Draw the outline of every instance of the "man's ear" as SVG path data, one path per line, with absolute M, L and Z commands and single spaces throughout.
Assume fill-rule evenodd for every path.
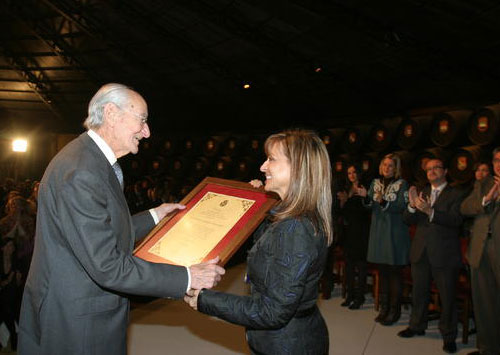
M 118 109 L 115 104 L 111 103 L 108 103 L 104 105 L 103 110 L 103 123 L 105 122 L 112 127 L 116 124 L 118 116 Z

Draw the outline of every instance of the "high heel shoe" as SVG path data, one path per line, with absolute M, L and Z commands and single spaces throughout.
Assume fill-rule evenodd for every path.
M 349 309 L 354 310 L 360 309 L 360 307 L 364 304 L 364 300 L 355 300 L 349 307 Z

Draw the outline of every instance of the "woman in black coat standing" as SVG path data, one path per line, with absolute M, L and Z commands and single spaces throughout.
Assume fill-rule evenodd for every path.
M 255 234 L 256 241 L 249 253 L 247 263 L 247 277 L 251 287 L 250 296 L 234 295 L 211 290 L 191 291 L 185 299 L 192 307 L 204 313 L 246 327 L 247 340 L 252 354 L 273 354 L 322 355 L 328 353 L 329 343 L 327 327 L 316 305 L 320 278 L 325 264 L 328 246 L 332 241 L 331 222 L 331 174 L 329 158 L 325 146 L 316 134 L 303 130 L 289 130 L 269 137 L 264 145 L 268 158 L 260 168 L 265 175 L 265 190 L 276 192 L 282 200 L 268 218 L 259 228 Z
M 366 289 L 367 267 L 367 252 L 369 236 L 370 220 L 370 213 L 362 203 L 364 197 L 358 196 L 358 189 L 361 185 L 358 170 L 354 164 L 350 164 L 347 168 L 347 182 L 346 189 L 337 193 L 340 205 L 340 212 L 342 216 L 343 224 L 343 230 L 342 239 L 340 243 L 343 249 L 345 258 L 346 292 L 346 300 L 340 305 L 351 309 L 359 309 L 365 300 L 364 295 Z M 356 272 L 358 275 L 358 281 L 356 285 Z

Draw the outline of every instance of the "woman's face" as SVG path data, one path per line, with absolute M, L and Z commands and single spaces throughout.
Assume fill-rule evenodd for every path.
M 387 158 L 383 160 L 382 165 L 382 173 L 383 177 L 387 178 L 391 178 L 394 176 L 395 170 L 395 165 L 392 159 Z
M 488 165 L 486 164 L 480 164 L 476 170 L 475 172 L 475 176 L 476 180 L 481 180 L 490 175 L 490 171 Z
M 270 148 L 267 160 L 262 165 L 260 169 L 265 175 L 265 191 L 272 191 L 278 194 L 283 200 L 289 190 L 291 171 L 291 166 L 289 160 L 283 153 L 281 144 L 273 144 Z
M 358 178 L 356 170 L 357 169 L 353 166 L 352 166 L 347 169 L 347 176 L 350 183 L 354 184 L 358 182 Z

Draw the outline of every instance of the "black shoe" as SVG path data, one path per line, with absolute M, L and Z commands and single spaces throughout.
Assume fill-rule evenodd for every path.
M 416 336 L 421 336 L 425 335 L 425 330 L 419 331 L 415 331 L 408 327 L 408 328 L 405 329 L 397 333 L 399 334 L 396 334 L 400 337 L 405 338 L 410 338 Z
M 400 319 L 401 315 L 401 307 L 391 307 L 389 312 L 386 317 L 382 320 L 381 319 L 380 324 L 385 326 L 389 326 L 395 323 Z
M 344 302 L 342 303 L 341 304 L 342 307 L 349 307 L 353 301 L 354 300 L 350 298 L 346 298 Z
M 467 354 L 468 355 L 481 355 L 481 353 L 478 349 L 477 351 L 474 351 Z
M 355 300 L 349 307 L 349 309 L 354 310 L 361 309 L 359 308 L 363 305 L 364 301 L 359 300 Z
M 375 322 L 379 322 L 379 323 L 384 320 L 387 316 L 388 312 L 387 308 L 386 310 L 381 310 L 378 315 L 375 319 Z
M 455 341 L 445 341 L 443 347 L 443 351 L 447 353 L 456 353 L 457 349 L 457 347 Z

